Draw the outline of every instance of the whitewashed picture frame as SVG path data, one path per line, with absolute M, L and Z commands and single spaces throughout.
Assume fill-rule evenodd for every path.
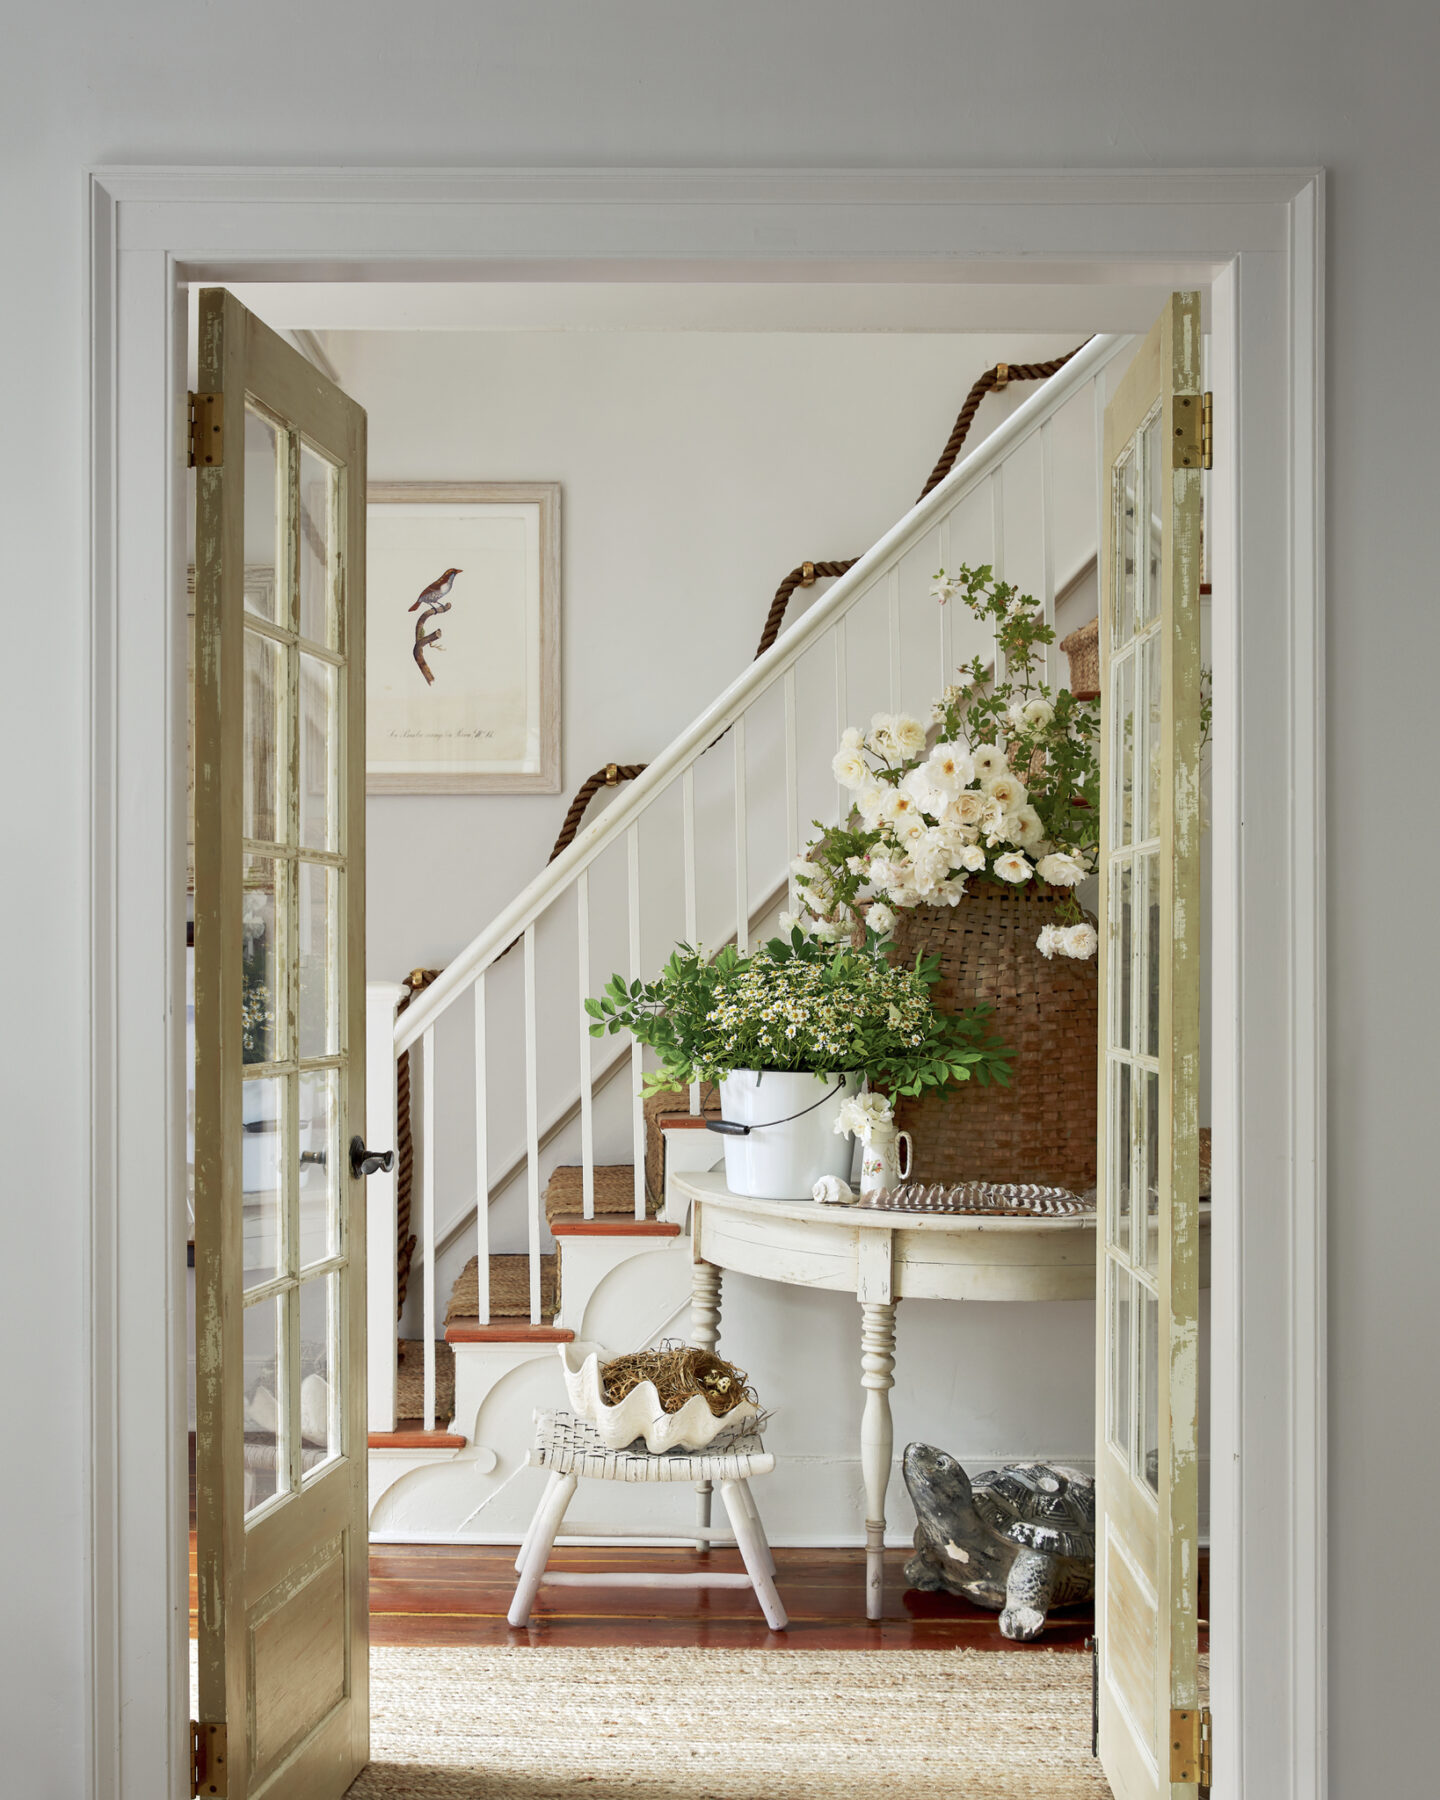
M 560 484 L 555 482 L 517 483 L 371 483 L 367 511 L 367 791 L 371 793 L 554 793 L 560 790 Z

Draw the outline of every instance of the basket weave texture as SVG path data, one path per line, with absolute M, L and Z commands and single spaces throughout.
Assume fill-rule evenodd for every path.
M 935 1009 L 949 1014 L 987 1003 L 993 1008 L 991 1027 L 1012 1053 L 1011 1086 L 955 1084 L 897 1103 L 896 1124 L 914 1137 L 916 1178 L 925 1183 L 974 1181 L 1042 1183 L 1083 1193 L 1096 1186 L 1098 975 L 1096 959 L 1044 958 L 1035 947 L 1040 928 L 1054 921 L 1058 893 L 1037 883 L 1006 889 L 982 880 L 956 906 L 898 909 L 893 935 L 898 960 L 912 965 L 918 951 L 940 956 L 940 980 L 930 992 Z
M 1099 664 L 1099 616 L 1062 639 L 1060 647 L 1069 659 L 1069 686 L 1076 699 L 1096 699 L 1100 691 Z

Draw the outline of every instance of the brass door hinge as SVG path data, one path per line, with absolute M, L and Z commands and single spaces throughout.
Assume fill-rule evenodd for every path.
M 190 393 L 188 397 L 188 467 L 218 467 L 222 465 L 223 397 L 221 393 Z
M 1171 1711 L 1170 1718 L 1170 1782 L 1175 1783 L 1196 1783 L 1203 1790 L 1211 1786 L 1211 1715 L 1207 1707 Z
M 1174 399 L 1174 433 L 1175 467 L 1185 469 L 1211 469 L 1213 460 L 1213 394 L 1207 392 L 1203 394 L 1175 394 Z
M 192 1763 L 191 1796 L 228 1796 L 227 1731 L 225 1723 L 207 1723 L 191 1721 Z

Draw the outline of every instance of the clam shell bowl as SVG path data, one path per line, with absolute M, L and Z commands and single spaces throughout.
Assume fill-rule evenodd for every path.
M 703 1395 L 694 1395 L 674 1413 L 665 1412 L 653 1381 L 640 1382 L 617 1405 L 606 1404 L 601 1386 L 599 1352 L 590 1352 L 577 1367 L 570 1344 L 557 1345 L 562 1362 L 570 1406 L 575 1415 L 593 1424 L 606 1450 L 620 1450 L 642 1438 L 652 1455 L 675 1449 L 702 1450 L 721 1435 L 758 1418 L 758 1408 L 746 1399 L 723 1415 L 715 1416 Z

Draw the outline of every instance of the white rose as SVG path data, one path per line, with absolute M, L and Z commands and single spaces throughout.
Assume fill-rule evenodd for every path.
M 859 790 L 869 782 L 871 775 L 869 766 L 862 752 L 857 748 L 841 748 L 832 759 L 832 770 L 838 782 L 848 789 Z
M 931 585 L 930 594 L 939 604 L 944 605 L 959 592 L 960 584 L 957 579 L 949 577 L 943 569 L 937 572 Z
M 959 903 L 966 893 L 967 889 L 966 877 L 962 874 L 952 876 L 942 885 L 938 893 L 940 903 L 953 906 Z
M 787 910 L 779 912 L 778 919 L 778 925 L 781 934 L 788 938 L 792 931 L 797 927 L 804 933 L 810 929 L 810 922 L 806 915 L 793 913 Z
M 841 743 L 841 749 L 857 749 L 861 747 L 863 742 L 863 735 L 859 729 L 854 727 L 848 727 L 842 732 Z
M 954 852 L 954 859 L 957 866 L 963 870 L 974 872 L 984 869 L 986 860 L 984 851 L 977 842 L 957 847 Z
M 1009 841 L 1023 848 L 1029 848 L 1038 844 L 1043 837 L 1043 824 L 1032 806 L 1025 805 L 1009 814 L 1007 820 L 1007 834 Z
M 1086 921 L 1062 929 L 1060 947 L 1065 955 L 1075 959 L 1087 959 L 1095 954 L 1098 947 L 1098 936 L 1093 926 Z
M 913 798 L 922 812 L 938 817 L 946 802 L 947 797 L 944 793 L 938 792 L 929 780 L 928 764 L 918 765 L 907 773 L 900 784 L 900 790 Z
M 867 783 L 858 791 L 857 804 L 862 818 L 867 825 L 874 826 L 884 817 L 888 796 L 891 790 L 881 784 L 872 781 Z
M 1046 924 L 1041 930 L 1036 942 L 1036 947 L 1047 960 L 1052 960 L 1057 953 L 1061 951 L 1064 928 Z
M 978 825 L 984 816 L 986 801 L 984 794 L 971 788 L 956 795 L 946 810 L 946 822 L 971 827 Z
M 872 718 L 867 741 L 878 753 L 890 759 L 898 749 L 894 735 L 895 715 L 877 712 Z
M 817 866 L 803 857 L 793 859 L 790 866 L 791 872 L 799 882 L 809 882 L 817 877 L 819 873 Z
M 926 727 L 918 720 L 907 715 L 896 715 L 891 727 L 891 736 L 901 755 L 906 758 L 918 756 L 924 750 L 927 737 Z
M 1007 708 L 1006 717 L 1013 734 L 1018 735 L 1023 733 L 1026 725 L 1024 704 L 1017 700 Z
M 875 902 L 870 905 L 866 914 L 866 924 L 873 930 L 883 935 L 887 935 L 893 931 L 896 921 L 896 916 L 892 908 L 881 902 Z
M 1054 705 L 1041 697 L 1028 702 L 1023 709 L 1024 724 L 1031 729 L 1043 728 L 1051 723 L 1054 717 Z
M 1017 596 L 1007 604 L 1007 614 L 1012 617 L 1028 613 L 1030 608 L 1025 599 Z
M 838 935 L 838 928 L 836 924 L 828 920 L 822 919 L 815 919 L 809 926 L 810 934 L 816 939 L 823 942 L 834 942 Z
M 944 743 L 935 745 L 923 769 L 931 788 L 946 796 L 957 796 L 974 778 L 974 765 L 972 759 L 955 745 Z
M 1086 878 L 1087 872 L 1082 862 L 1073 855 L 1065 852 L 1056 852 L 1044 857 L 1037 865 L 1037 872 L 1041 880 L 1053 886 L 1073 887 Z
M 903 841 L 926 829 L 920 807 L 913 795 L 901 789 L 893 790 L 887 809 L 887 819 L 896 835 Z
M 998 857 L 992 866 L 994 875 L 1009 883 L 1018 885 L 1029 879 L 1033 872 L 1032 866 L 1022 853 L 1014 851 Z
M 869 866 L 867 858 L 860 856 L 851 856 L 846 859 L 846 866 L 850 873 L 863 877 L 867 875 Z
M 982 744 L 973 749 L 972 760 L 977 778 L 983 782 L 1008 771 L 1008 760 L 1005 750 L 998 745 Z
M 1008 813 L 1018 810 L 1026 804 L 1028 797 L 1026 788 L 1017 776 L 1007 770 L 985 778 L 984 785 L 991 800 Z

